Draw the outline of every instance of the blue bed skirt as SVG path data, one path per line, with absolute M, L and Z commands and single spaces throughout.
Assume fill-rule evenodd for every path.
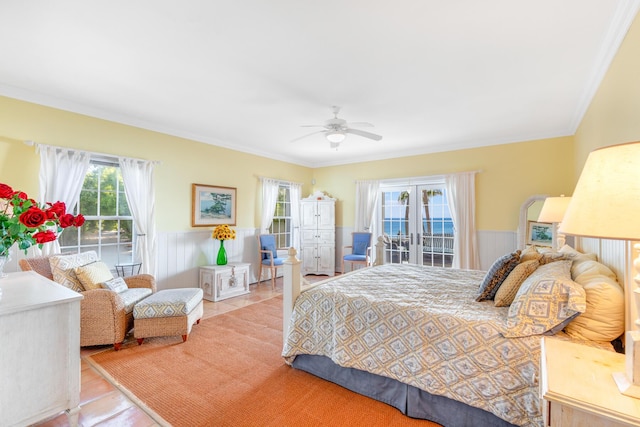
M 445 397 L 430 394 L 413 386 L 402 383 L 396 380 L 352 368 L 345 368 L 335 364 L 328 357 L 315 355 L 297 355 L 293 363 L 293 367 L 307 372 L 360 394 L 393 406 L 411 418 L 423 419 L 435 422 L 445 427 L 515 427 L 514 425 L 488 412 Z

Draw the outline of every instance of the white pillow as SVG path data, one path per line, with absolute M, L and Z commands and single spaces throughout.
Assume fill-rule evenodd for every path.
M 586 311 L 567 325 L 564 331 L 570 336 L 578 339 L 605 342 L 611 341 L 623 334 L 624 330 L 625 309 L 624 304 L 624 291 L 616 279 L 616 275 L 606 266 L 596 261 L 590 260 L 581 263 L 574 268 L 575 275 L 574 280 L 584 288 L 586 295 Z
M 104 282 L 100 285 L 105 289 L 109 289 L 116 292 L 116 293 L 120 293 L 125 291 L 129 288 L 123 278 L 119 277 L 117 277 L 110 280 Z
M 564 254 L 565 258 L 572 260 L 572 264 L 571 271 L 572 277 L 575 277 L 575 271 L 578 266 L 582 263 L 586 261 L 597 261 L 597 255 L 594 253 L 582 253 L 578 251 L 570 246 L 565 244 L 559 251 L 560 253 Z

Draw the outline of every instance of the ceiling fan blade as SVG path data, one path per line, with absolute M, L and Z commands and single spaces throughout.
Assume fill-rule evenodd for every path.
M 300 140 L 316 134 L 323 133 L 326 131 L 324 130 L 319 130 L 321 131 L 316 131 L 299 137 L 292 140 L 289 142 L 296 142 Z
M 382 139 L 382 136 L 361 130 L 348 128 L 343 132 L 353 134 L 378 141 Z
M 320 124 L 316 125 L 302 125 L 299 127 L 325 127 L 325 125 L 321 125 Z
M 352 126 L 361 127 L 374 127 L 374 125 L 370 123 L 366 122 L 350 122 L 346 124 L 350 127 Z

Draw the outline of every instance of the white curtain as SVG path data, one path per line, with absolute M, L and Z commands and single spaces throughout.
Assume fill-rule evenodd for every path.
M 301 247 L 300 244 L 301 243 L 300 236 L 300 203 L 301 197 L 302 185 L 298 183 L 290 183 L 290 196 L 291 216 L 292 220 L 291 241 L 291 246 L 295 248 L 299 252 Z
M 142 263 L 141 273 L 156 275 L 156 266 L 157 248 L 155 228 L 155 189 L 153 176 L 154 162 L 125 158 L 118 158 L 125 186 L 126 197 L 135 224 L 136 236 L 136 261 Z
M 445 176 L 445 185 L 447 196 L 447 200 L 453 223 L 455 228 L 454 239 L 454 254 L 452 268 L 473 269 L 479 269 L 480 265 L 477 244 L 475 222 L 475 176 L 476 172 L 465 172 L 461 173 L 451 174 Z
M 368 181 L 357 181 L 356 186 L 355 226 L 353 230 L 357 232 L 368 231 L 372 231 L 374 212 L 380 192 L 380 185 L 379 181 L 372 180 Z
M 277 202 L 279 186 L 279 181 L 267 178 L 261 178 L 262 184 L 262 204 L 261 227 L 260 234 L 268 234 L 274 215 Z
M 36 145 L 40 155 L 39 188 L 40 203 L 61 201 L 65 203 L 67 212 L 71 213 L 78 202 L 83 183 L 90 163 L 90 153 L 86 152 L 69 150 L 51 146 Z M 60 252 L 60 241 L 56 240 L 43 245 L 42 251 L 45 256 Z

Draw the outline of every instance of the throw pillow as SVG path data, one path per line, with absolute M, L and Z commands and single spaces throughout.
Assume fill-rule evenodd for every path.
M 499 287 L 509 274 L 519 262 L 521 250 L 518 250 L 512 253 L 506 254 L 496 260 L 487 272 L 483 280 L 480 285 L 479 294 L 475 301 L 481 301 L 493 299 Z
M 580 264 L 586 261 L 597 261 L 597 255 L 594 253 L 582 253 L 576 250 L 570 246 L 565 244 L 559 251 L 560 253 L 564 254 L 565 258 L 572 260 L 571 274 L 574 279 L 576 275 L 575 270 L 579 268 Z
M 107 265 L 103 262 L 99 261 L 87 265 L 75 268 L 74 270 L 77 277 L 86 290 L 101 289 L 101 283 L 113 279 L 113 276 Z
M 609 342 L 623 334 L 624 330 L 625 309 L 624 304 L 624 292 L 622 287 L 617 281 L 616 276 L 608 267 L 594 260 L 587 260 L 572 268 L 576 274 L 573 279 L 584 288 L 586 295 L 586 311 L 567 326 L 564 331 L 571 337 L 583 340 Z
M 535 245 L 531 245 L 531 246 L 526 247 L 522 252 L 520 256 L 520 261 L 521 263 L 526 261 L 533 260 L 539 260 L 542 256 L 542 255 L 537 249 Z
M 495 306 L 502 307 L 511 305 L 520 287 L 526 278 L 536 270 L 540 264 L 538 260 L 532 259 L 527 261 L 521 262 L 515 267 L 500 286 L 494 298 Z
M 516 295 L 509 309 L 504 336 L 509 338 L 545 334 L 554 334 L 561 330 L 572 320 L 586 310 L 586 297 L 584 289 L 570 278 L 571 261 L 563 260 L 539 266 L 524 282 Z
M 98 257 L 96 251 L 88 251 L 83 253 L 68 255 L 54 255 L 49 258 L 50 265 L 54 281 L 77 292 L 81 292 L 85 290 L 82 284 L 77 277 L 75 272 L 75 268 L 98 261 Z
M 117 292 L 115 293 L 120 293 L 125 291 L 129 288 L 123 278 L 119 277 L 117 277 L 110 280 L 104 282 L 100 285 L 105 289 L 107 289 Z

